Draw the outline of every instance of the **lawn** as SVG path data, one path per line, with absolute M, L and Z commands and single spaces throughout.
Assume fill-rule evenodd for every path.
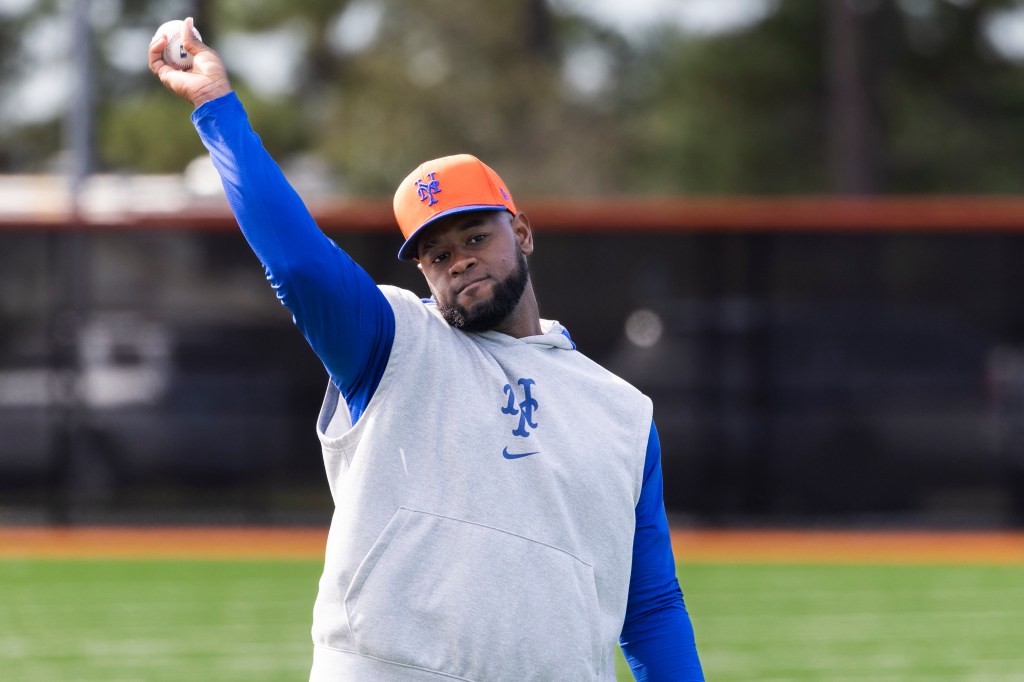
M 678 567 L 709 680 L 889 680 L 969 681 L 1024 680 L 1024 570 L 1017 566 L 712 564 L 695 562 Z M 310 617 L 320 563 L 313 561 L 188 561 L 5 560 L 0 561 L 0 678 L 20 682 L 153 682 L 191 680 L 218 682 L 279 682 L 307 679 L 310 657 Z M 620 680 L 632 679 L 620 659 Z

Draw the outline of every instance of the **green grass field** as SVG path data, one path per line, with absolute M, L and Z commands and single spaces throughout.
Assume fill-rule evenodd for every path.
M 679 568 L 708 680 L 888 680 L 969 681 L 1024 680 L 1024 571 L 1021 567 L 684 564 Z M 100 561 L 0 560 L 0 679 L 21 682 L 291 681 L 307 679 L 311 651 L 309 626 L 320 562 L 288 561 Z M 620 680 L 633 679 L 620 659 Z

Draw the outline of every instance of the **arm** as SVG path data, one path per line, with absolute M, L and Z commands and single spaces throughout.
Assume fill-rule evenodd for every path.
M 263 265 L 280 301 L 289 308 L 295 321 L 345 397 L 356 420 L 377 387 L 391 349 L 394 333 L 394 313 L 372 279 L 323 233 L 250 126 L 243 108 L 232 90 L 219 55 L 193 37 L 189 18 L 185 30 L 185 47 L 194 57 L 192 71 L 178 71 L 163 63 L 161 54 L 166 38 L 158 36 L 150 46 L 150 67 L 169 89 L 194 104 L 193 121 L 221 177 L 230 206 L 246 238 Z
M 634 540 L 632 569 L 625 621 L 620 639 L 622 649 L 636 679 L 640 682 L 670 681 L 675 682 L 704 680 L 696 648 L 692 626 L 677 579 L 667 520 L 664 507 L 660 444 L 656 428 L 652 421 L 647 451 L 642 489 L 636 509 L 636 531 Z

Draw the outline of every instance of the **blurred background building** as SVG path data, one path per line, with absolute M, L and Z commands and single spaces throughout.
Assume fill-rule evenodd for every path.
M 217 1 L 0 0 L 0 286 L 0 521 L 326 522 L 330 503 L 313 426 L 327 376 L 264 281 L 262 268 L 237 232 L 184 104 L 167 94 L 147 70 L 146 47 L 156 25 L 192 14 L 205 39 L 223 54 L 257 131 L 328 233 L 377 279 L 427 293 L 416 270 L 393 259 L 400 241 L 389 210 L 393 185 L 421 160 L 458 151 L 476 153 L 503 174 L 537 229 L 538 250 L 531 260 L 543 314 L 567 324 L 580 348 L 651 395 L 663 440 L 667 504 L 674 519 L 695 524 L 907 524 L 1001 526 L 1024 522 L 1024 198 L 1024 3 L 1008 0 L 494 0 L 478 7 L 451 0 Z

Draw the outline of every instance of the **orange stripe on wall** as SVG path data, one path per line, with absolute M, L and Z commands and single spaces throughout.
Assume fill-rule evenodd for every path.
M 672 537 L 676 559 L 682 562 L 805 563 L 897 563 L 1024 564 L 1024 533 L 990 532 L 793 531 L 737 530 L 675 530 Z M 171 559 L 277 559 L 322 560 L 328 531 L 318 527 L 151 527 L 18 527 L 0 527 L 0 558 Z
M 517 205 L 530 216 L 534 229 L 540 232 L 594 233 L 791 232 L 1009 232 L 1024 232 L 1024 198 L 1017 196 L 952 195 L 948 196 L 883 196 L 861 197 L 807 196 L 660 197 L 560 198 L 552 197 L 517 200 Z M 15 213 L 0 211 L 0 231 L 53 230 L 96 230 L 237 231 L 237 226 L 226 206 L 168 211 L 136 211 L 75 216 L 65 213 Z M 391 234 L 401 242 L 389 199 L 369 198 L 310 203 L 309 207 L 321 228 L 332 233 L 358 232 Z

